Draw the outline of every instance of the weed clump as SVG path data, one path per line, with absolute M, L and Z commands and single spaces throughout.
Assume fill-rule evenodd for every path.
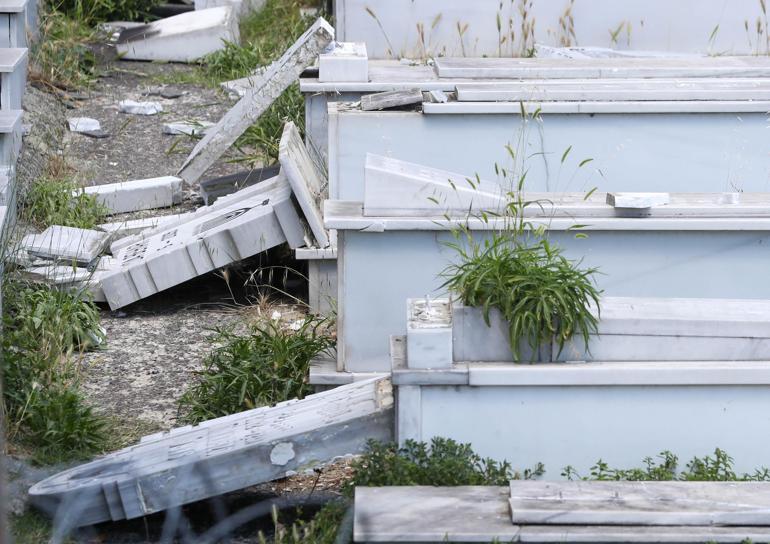
M 85 401 L 78 389 L 79 374 L 75 355 L 104 341 L 105 335 L 99 324 L 98 310 L 89 300 L 83 300 L 79 294 L 26 285 L 7 279 L 3 295 L 3 407 L 8 428 L 8 438 L 33 449 L 33 458 L 39 462 L 52 462 L 84 457 L 99 451 L 105 442 L 105 423 Z
M 57 225 L 90 229 L 102 222 L 107 214 L 107 208 L 98 202 L 95 195 L 87 194 L 75 183 L 69 180 L 47 177 L 35 181 L 24 196 L 21 209 L 21 213 L 24 220 L 38 227 L 43 228 L 52 225 Z
M 30 79 L 40 84 L 55 88 L 74 89 L 89 86 L 96 78 L 96 58 L 89 44 L 96 40 L 96 32 L 85 22 L 56 11 L 50 11 L 42 15 L 40 29 L 40 37 L 33 45 L 31 50 Z
M 734 459 L 721 449 L 716 448 L 713 455 L 696 456 L 681 470 L 678 456 L 667 450 L 662 452 L 657 456 L 657 460 L 649 456 L 644 458 L 641 467 L 626 469 L 612 468 L 601 459 L 591 467 L 588 476 L 583 477 L 571 466 L 566 466 L 560 474 L 570 480 L 634 481 L 671 481 L 675 480 L 688 481 L 770 481 L 770 469 L 764 468 L 756 469 L 754 473 L 737 474 L 734 469 Z
M 183 420 L 194 423 L 296 398 L 302 398 L 313 391 L 307 380 L 311 359 L 319 354 L 330 352 L 336 344 L 328 332 L 327 320 L 309 316 L 293 325 L 284 327 L 278 320 L 263 320 L 251 325 L 247 334 L 237 334 L 231 330 L 218 329 L 213 341 L 217 346 L 204 362 L 204 369 L 198 373 L 196 383 L 189 388 L 180 399 Z
M 47 0 L 47 6 L 50 10 L 64 14 L 74 20 L 82 21 L 88 25 L 110 20 L 135 20 L 147 17 L 151 8 L 161 3 L 160 0 Z

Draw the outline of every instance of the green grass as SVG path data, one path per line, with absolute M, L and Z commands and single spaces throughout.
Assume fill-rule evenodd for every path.
M 317 2 L 298 0 L 268 0 L 262 9 L 243 18 L 240 25 L 241 45 L 227 43 L 225 48 L 204 58 L 196 71 L 160 76 L 159 81 L 169 83 L 191 83 L 217 87 L 222 82 L 249 76 L 258 68 L 269 64 L 280 57 L 313 22 L 313 18 L 301 16 L 300 7 L 317 4 Z M 241 156 L 236 160 L 248 163 L 271 163 L 277 161 L 278 147 L 283 125 L 287 121 L 293 121 L 304 135 L 304 99 L 295 83 L 282 94 L 260 119 L 239 138 L 234 146 L 241 150 Z
M 108 20 L 140 20 L 148 17 L 150 8 L 161 3 L 160 0 L 47 0 L 45 4 L 49 11 L 63 14 L 70 18 L 91 25 Z
M 288 327 L 277 321 L 264 319 L 251 325 L 247 334 L 237 334 L 229 330 L 218 330 L 212 341 L 217 346 L 205 360 L 203 370 L 197 374 L 195 383 L 184 393 L 179 402 L 182 415 L 185 420 L 194 423 L 296 398 L 302 398 L 313 391 L 307 380 L 311 358 L 321 353 L 331 351 L 335 341 L 328 335 L 328 321 L 309 316 L 293 327 Z
M 71 18 L 62 13 L 54 11 L 48 12 L 44 11 L 41 17 L 40 36 L 34 43 L 31 50 L 30 80 L 44 86 L 66 89 L 75 89 L 89 86 L 96 79 L 96 59 L 89 45 L 96 40 L 96 33 L 90 25 L 81 20 Z
M 12 539 L 15 544 L 40 544 L 50 541 L 52 534 L 52 528 L 50 520 L 37 512 L 30 510 L 21 515 L 10 517 L 10 526 Z
M 75 183 L 69 179 L 56 177 L 44 177 L 33 182 L 22 200 L 20 214 L 23 220 L 42 229 L 52 225 L 57 225 L 91 229 L 104 221 L 108 210 L 96 200 L 96 196 L 87 194 Z
M 79 372 L 76 356 L 104 340 L 104 333 L 100 327 L 98 310 L 90 301 L 82 299 L 78 294 L 25 284 L 7 277 L 3 287 L 3 408 L 6 421 L 9 441 L 28 451 L 36 462 L 48 463 L 88 457 L 102 450 L 106 442 L 106 425 L 104 419 L 95 413 L 79 391 Z

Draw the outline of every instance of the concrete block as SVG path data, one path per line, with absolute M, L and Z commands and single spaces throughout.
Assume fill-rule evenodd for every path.
M 319 18 L 289 49 L 260 76 L 255 76 L 253 84 L 241 99 L 197 144 L 181 168 L 178 173 L 187 183 L 194 183 L 269 107 L 299 76 L 308 67 L 315 63 L 319 54 L 330 44 L 334 37 L 334 30 L 323 18 Z
M 337 311 L 337 285 L 338 281 L 337 268 L 337 255 L 335 246 L 323 249 L 313 248 L 300 248 L 295 251 L 295 259 L 307 261 L 308 265 L 308 304 L 311 312 L 318 315 L 331 315 Z
M 165 176 L 157 178 L 153 178 L 86 187 L 82 190 L 87 194 L 96 196 L 97 200 L 113 214 L 167 207 L 180 203 L 182 199 L 182 179 L 174 176 Z
M 327 182 L 325 176 L 317 167 L 317 162 L 312 159 L 302 140 L 298 130 L 292 121 L 285 124 L 279 147 L 279 159 L 282 168 L 289 182 L 319 247 L 327 247 L 330 243 L 328 235 L 323 223 L 321 210 L 323 201 L 327 192 Z
M 104 251 L 109 239 L 109 234 L 99 231 L 59 226 L 50 226 L 43 233 L 25 236 L 21 242 L 21 247 L 32 255 L 54 260 L 69 261 L 86 264 L 94 260 Z
M 430 369 L 451 368 L 453 361 L 452 310 L 449 299 L 427 299 L 408 299 L 407 304 L 407 367 L 414 369 Z
M 422 91 L 418 88 L 413 89 L 389 91 L 364 95 L 361 98 L 361 109 L 364 111 L 371 111 L 388 109 L 418 104 L 423 102 L 423 98 Z
M 393 439 L 393 392 L 389 378 L 375 378 L 350 384 L 298 400 L 283 402 L 271 407 L 263 407 L 148 436 L 137 444 L 88 463 L 61 472 L 34 485 L 29 491 L 32 503 L 70 525 L 61 529 L 113 520 L 132 519 L 284 477 L 289 473 L 316 466 L 341 456 L 363 452 L 369 439 L 388 442 Z
M 365 43 L 359 42 L 335 42 L 330 51 L 319 54 L 319 82 L 368 82 L 368 61 Z
M 119 112 L 124 113 L 138 115 L 154 115 L 163 111 L 162 105 L 157 102 L 140 102 L 132 100 L 124 100 L 119 102 Z
M 224 47 L 225 42 L 239 43 L 238 15 L 231 6 L 218 7 L 185 13 L 169 17 L 137 27 L 124 30 L 121 34 L 116 45 L 118 54 L 127 59 L 160 61 L 187 62 L 195 61 Z
M 275 212 L 275 205 L 291 197 L 290 187 L 284 182 L 272 190 L 223 206 L 197 214 L 188 221 L 164 229 L 119 250 L 115 256 L 119 263 L 117 269 L 104 275 L 102 279 L 102 287 L 110 307 L 116 309 L 237 261 L 241 260 L 276 246 L 287 241 Z
M 667 193 L 607 193 L 606 200 L 607 204 L 616 208 L 635 209 L 646 209 L 654 207 L 663 206 L 669 204 L 671 196 Z

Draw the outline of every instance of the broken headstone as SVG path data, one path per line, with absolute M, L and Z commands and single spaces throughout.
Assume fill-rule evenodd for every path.
M 304 69 L 313 64 L 319 55 L 333 40 L 334 30 L 323 18 L 319 18 L 284 54 L 279 60 L 273 63 L 265 73 L 255 79 L 253 86 L 246 93 L 197 144 L 180 169 L 178 173 L 186 182 L 191 184 L 197 181 L 203 174 L 262 114 L 300 75 Z
M 199 500 L 285 477 L 288 472 L 319 465 L 341 456 L 362 452 L 370 440 L 391 441 L 393 434 L 393 393 L 390 378 L 380 377 L 345 385 L 298 400 L 283 401 L 272 407 L 263 407 L 144 437 L 139 443 L 86 464 L 69 469 L 35 484 L 29 491 L 31 503 L 70 526 L 63 530 L 112 520 L 133 519 Z
M 102 285 L 107 301 L 112 309 L 117 309 L 204 274 L 257 254 L 285 242 L 286 238 L 284 231 L 296 231 L 296 225 L 281 225 L 282 216 L 275 214 L 275 207 L 282 202 L 291 198 L 291 191 L 287 182 L 280 182 L 271 190 L 247 199 L 230 202 L 228 206 L 198 215 L 194 219 L 178 225 L 169 227 L 119 250 L 116 255 L 118 267 L 102 277 Z
M 329 238 L 323 223 L 321 210 L 327 187 L 327 182 L 325 177 L 316 166 L 316 161 L 313 161 L 304 144 L 298 130 L 292 121 L 285 124 L 279 147 L 279 159 L 282 169 L 292 187 L 295 196 L 304 214 L 319 247 L 323 248 L 329 245 Z
M 113 214 L 168 207 L 181 202 L 182 198 L 182 179 L 172 176 L 153 178 L 86 187 L 83 189 L 86 194 L 95 195 L 98 202 L 104 206 Z
M 90 277 L 91 273 L 88 269 L 79 267 L 74 267 L 70 265 L 48 264 L 24 269 L 20 274 L 25 278 L 35 282 L 40 282 L 55 286 L 65 286 L 84 281 Z
M 123 30 L 118 38 L 116 46 L 119 55 L 126 59 L 160 61 L 191 62 L 224 48 L 227 43 L 239 44 L 238 16 L 230 5 L 197 11 L 193 11 L 169 17 L 140 26 Z
M 103 252 L 108 242 L 109 234 L 100 231 L 61 226 L 50 226 L 43 233 L 25 236 L 21 242 L 21 247 L 33 256 L 42 257 L 48 259 L 86 264 L 90 263 Z

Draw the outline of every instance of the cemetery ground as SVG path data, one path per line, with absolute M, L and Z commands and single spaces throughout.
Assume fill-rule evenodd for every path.
M 20 542 L 38 542 L 50 535 L 48 521 L 29 510 L 23 514 L 23 497 L 29 484 L 83 457 L 115 450 L 135 442 L 144 435 L 180 425 L 179 399 L 190 386 L 216 344 L 216 328 L 244 332 L 251 323 L 276 319 L 287 325 L 304 318 L 305 310 L 294 297 L 301 296 L 299 276 L 277 271 L 271 286 L 263 286 L 273 274 L 254 273 L 267 264 L 282 272 L 295 265 L 287 260 L 288 251 L 277 250 L 164 292 L 114 313 L 104 306 L 99 309 L 98 321 L 104 330 L 105 342 L 94 350 L 73 349 L 67 356 L 76 369 L 67 378 L 104 426 L 105 441 L 85 455 L 64 451 L 42 454 L 22 439 L 10 442 L 11 506 L 19 515 L 13 521 Z M 219 89 L 215 82 L 244 75 L 265 61 L 259 55 L 270 55 L 294 36 L 266 39 L 270 44 L 247 54 L 247 48 L 233 52 L 217 69 L 178 64 L 121 61 L 98 43 L 87 43 L 88 51 L 65 73 L 61 58 L 48 59 L 46 49 L 37 50 L 25 121 L 29 126 L 27 163 L 38 166 L 23 189 L 29 197 L 16 234 L 52 221 L 55 204 L 28 189 L 59 184 L 94 185 L 174 174 L 196 142 L 193 137 L 163 135 L 162 124 L 174 121 L 217 121 L 236 100 Z M 273 161 L 284 117 L 298 114 L 298 92 L 293 88 L 266 120 L 206 173 L 209 178 L 245 170 Z M 235 509 L 240 505 L 278 497 L 306 497 L 336 491 L 350 471 L 346 460 L 314 474 L 304 474 L 226 497 L 225 501 Z M 157 521 L 123 524 L 87 536 L 110 542 L 145 542 L 159 538 L 156 529 L 163 524 Z M 60 129 L 69 117 L 89 117 L 99 120 L 107 137 L 96 138 Z M 119 114 L 117 102 L 128 99 L 160 101 L 164 112 L 149 116 Z M 187 211 L 202 205 L 197 194 L 187 193 L 182 204 L 163 210 L 138 212 L 104 219 L 116 221 Z M 299 26 L 298 2 L 272 2 L 278 13 L 269 17 L 285 17 L 284 8 L 292 14 L 282 27 Z M 244 530 L 245 541 L 255 541 L 257 531 L 273 529 L 268 511 L 260 523 Z M 76 41 L 78 48 L 88 42 L 75 31 L 63 41 Z M 250 23 L 260 32 L 266 21 L 257 18 Z M 239 60 L 239 55 L 247 55 L 237 67 L 227 66 L 228 61 Z M 204 519 L 208 515 L 193 510 L 192 515 Z

